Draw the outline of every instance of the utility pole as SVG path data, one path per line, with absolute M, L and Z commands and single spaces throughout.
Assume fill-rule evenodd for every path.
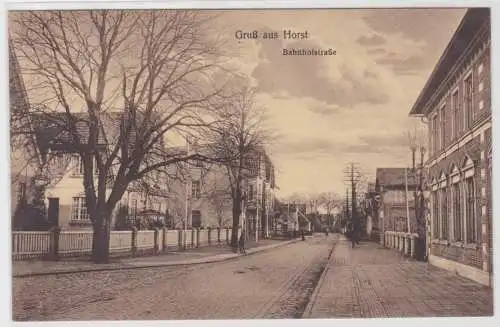
M 352 162 L 344 169 L 345 181 L 350 187 L 351 193 L 351 219 L 354 230 L 358 230 L 360 226 L 360 223 L 357 211 L 357 207 L 356 190 L 358 184 L 360 180 L 361 175 L 359 167 L 356 163 Z
M 349 209 L 349 190 L 350 189 L 346 188 L 346 195 L 345 200 L 346 198 L 345 215 L 345 222 L 347 226 L 347 221 L 350 220 L 349 215 L 350 210 Z
M 183 226 L 183 246 L 185 250 L 187 246 L 186 242 L 187 230 L 187 226 L 189 219 L 189 181 L 190 180 L 186 179 L 185 186 L 185 220 Z M 190 152 L 190 138 L 186 136 L 186 155 L 189 156 Z M 189 171 L 187 175 L 190 176 L 190 168 L 188 163 L 186 166 Z
M 410 213 L 409 205 L 408 192 L 408 173 L 406 167 L 405 169 L 405 194 L 406 206 L 407 224 L 407 232 L 410 233 L 411 233 Z M 416 199 L 416 195 L 414 192 L 414 199 Z

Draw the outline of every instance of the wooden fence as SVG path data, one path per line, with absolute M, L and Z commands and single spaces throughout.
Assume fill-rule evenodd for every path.
M 209 229 L 169 230 L 165 228 L 152 230 L 111 231 L 110 237 L 109 248 L 111 255 L 135 255 L 147 253 L 152 254 L 189 248 L 216 245 L 224 245 L 228 244 L 231 236 L 232 230 L 228 228 L 220 229 Z M 63 257 L 80 257 L 90 256 L 92 252 L 93 231 L 62 231 L 58 229 L 50 231 L 37 232 L 31 231 L 18 231 L 12 232 L 12 260 L 40 259 L 38 258 L 55 259 Z

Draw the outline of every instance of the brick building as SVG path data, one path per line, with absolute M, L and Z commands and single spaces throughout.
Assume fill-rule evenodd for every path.
M 429 156 L 425 165 L 426 177 L 426 200 L 428 204 L 427 217 L 428 225 L 429 263 L 453 271 L 487 285 L 491 285 L 492 267 L 492 217 L 491 166 L 492 138 L 490 72 L 490 45 L 491 41 L 490 22 L 490 8 L 474 8 L 468 10 L 462 20 L 410 112 L 410 116 L 419 117 L 428 124 L 429 138 Z
M 411 233 L 417 232 L 417 225 L 415 217 L 415 210 L 413 194 L 417 186 L 415 175 L 411 173 L 410 169 L 400 168 L 377 168 L 376 173 L 375 193 L 381 199 L 377 202 L 378 214 L 375 219 L 378 223 L 378 230 L 381 235 L 386 231 L 408 232 L 408 212 L 409 216 Z M 379 241 L 384 242 L 383 236 Z M 408 194 L 406 191 L 408 187 Z

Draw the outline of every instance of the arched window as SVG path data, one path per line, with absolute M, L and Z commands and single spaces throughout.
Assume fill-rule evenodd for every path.
M 469 157 L 466 157 L 462 168 L 464 179 L 465 221 L 465 225 L 466 239 L 467 243 L 476 243 L 478 238 L 478 230 L 477 226 L 478 224 L 477 209 L 476 192 L 477 192 L 475 183 L 474 170 L 475 170 L 474 163 Z

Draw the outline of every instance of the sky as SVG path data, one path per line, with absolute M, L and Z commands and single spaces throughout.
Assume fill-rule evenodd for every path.
M 322 192 L 345 193 L 344 170 L 347 164 L 354 162 L 368 181 L 374 180 L 376 167 L 402 167 L 411 165 L 411 153 L 408 145 L 407 130 L 424 129 L 418 118 L 409 118 L 408 113 L 465 13 L 465 9 L 434 9 L 390 9 L 227 11 L 218 19 L 232 49 L 236 49 L 233 61 L 240 71 L 249 76 L 258 89 L 258 102 L 267 108 L 270 117 L 268 123 L 278 134 L 269 151 L 275 164 L 280 197 L 287 197 L 294 193 L 311 194 Z M 337 51 L 335 56 L 282 56 L 282 48 L 331 48 Z M 280 39 L 236 39 L 235 34 L 239 30 L 249 32 L 277 31 Z M 283 31 L 288 29 L 298 32 L 308 32 L 308 40 L 283 40 Z

